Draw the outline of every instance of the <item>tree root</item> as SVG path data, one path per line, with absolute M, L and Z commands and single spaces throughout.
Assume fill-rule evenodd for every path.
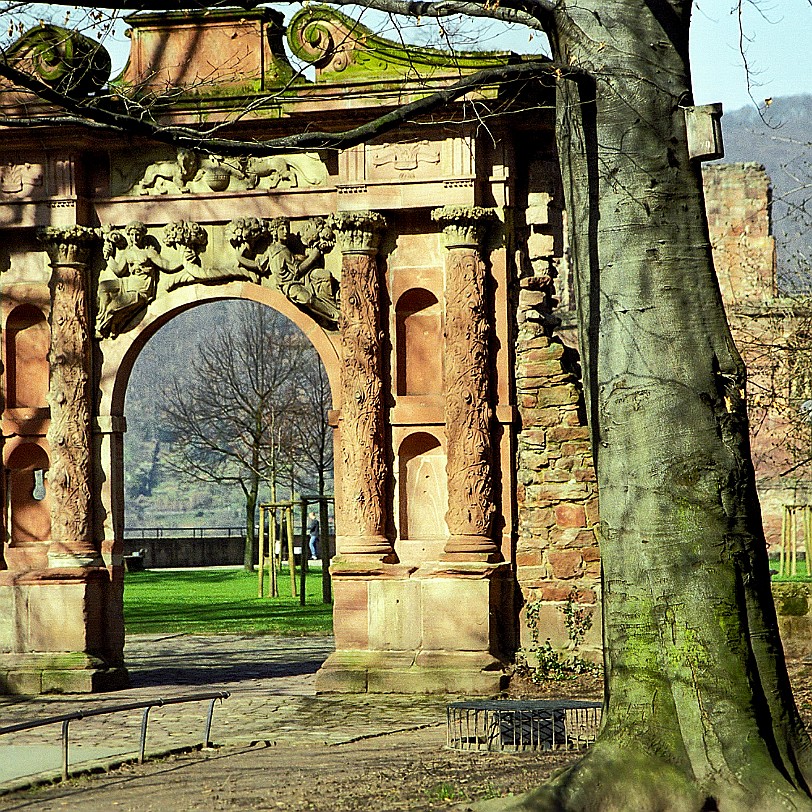
M 519 796 L 504 797 L 457 807 L 458 812 L 811 812 L 812 800 L 805 792 L 791 785 L 777 769 L 766 775 L 753 773 L 738 780 L 733 777 L 714 779 L 711 786 L 704 786 L 678 768 L 636 747 L 623 746 L 610 742 L 598 742 L 583 758 L 543 786 Z

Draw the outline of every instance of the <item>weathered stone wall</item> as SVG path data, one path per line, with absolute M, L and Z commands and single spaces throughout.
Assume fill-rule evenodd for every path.
M 762 165 L 754 163 L 741 164 L 713 164 L 706 167 L 703 173 L 708 221 L 715 263 L 723 298 L 728 309 L 741 304 L 762 304 L 775 295 L 775 242 L 771 232 L 770 218 L 772 197 L 770 179 Z
M 519 259 L 519 290 L 517 304 L 516 383 L 521 429 L 517 439 L 518 486 L 517 491 L 518 529 L 516 568 L 523 606 L 520 618 L 521 644 L 527 646 L 530 640 L 526 608 L 538 601 L 538 640 L 549 639 L 556 648 L 573 648 L 564 612 L 567 601 L 594 608 L 591 628 L 579 652 L 594 657 L 600 646 L 599 589 L 600 564 L 597 539 L 598 503 L 579 375 L 573 292 L 566 257 L 560 202 L 533 189 L 554 188 L 549 179 L 556 171 L 550 157 L 531 162 L 525 226 L 527 253 Z M 763 167 L 756 164 L 717 165 L 705 168 L 705 186 L 710 235 L 722 292 L 737 338 L 747 359 L 747 336 L 758 327 L 760 348 L 771 346 L 773 328 L 764 320 L 765 309 L 775 296 L 775 248 L 770 226 L 771 186 Z M 787 495 L 765 476 L 762 483 L 768 536 L 780 534 L 780 505 Z M 776 431 L 754 433 L 755 458 L 775 460 Z M 769 418 L 771 427 L 777 427 L 774 407 Z M 764 388 L 751 385 L 751 398 Z
M 598 586 L 600 563 L 595 529 L 598 519 L 597 496 L 576 353 L 555 334 L 556 311 L 569 305 L 571 293 L 564 254 L 563 215 L 560 198 L 538 190 L 555 188 L 549 181 L 558 172 L 551 156 L 532 163 L 524 228 L 526 254 L 518 256 L 519 284 L 517 305 L 516 396 L 522 426 L 517 438 L 518 485 L 517 490 L 518 535 L 516 554 L 516 569 L 523 605 L 519 620 L 521 646 L 528 646 L 532 636 L 527 620 L 527 607 L 537 603 L 538 642 L 549 639 L 556 648 L 572 647 L 564 612 L 568 600 L 592 608 L 593 627 L 581 647 L 581 653 L 597 655 L 600 645 Z
M 800 299 L 781 295 L 777 285 L 775 247 L 771 219 L 772 191 L 769 177 L 761 164 L 749 163 L 709 165 L 704 173 L 707 212 L 711 241 L 722 293 L 734 338 L 748 368 L 748 403 L 751 426 L 751 446 L 768 546 L 776 549 L 780 541 L 783 506 L 808 504 L 812 490 L 803 463 L 809 456 L 810 428 L 800 407 L 812 394 L 812 363 L 808 360 L 810 315 L 808 306 Z

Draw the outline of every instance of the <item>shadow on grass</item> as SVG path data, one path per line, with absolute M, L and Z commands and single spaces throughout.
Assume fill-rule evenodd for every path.
M 312 572 L 308 577 L 306 606 L 302 608 L 297 597 L 291 597 L 289 583 L 280 578 L 281 598 L 257 598 L 257 575 L 240 570 L 198 570 L 185 572 L 153 570 L 126 574 L 124 597 L 126 634 L 156 636 L 149 639 L 129 637 L 125 650 L 125 659 L 135 688 L 177 685 L 226 685 L 246 681 L 314 674 L 332 650 L 332 605 L 321 603 L 321 572 Z

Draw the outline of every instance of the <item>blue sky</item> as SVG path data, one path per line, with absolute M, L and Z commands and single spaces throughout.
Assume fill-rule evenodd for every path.
M 745 48 L 751 67 L 752 96 L 758 104 L 766 98 L 812 92 L 812 3 L 808 0 L 744 0 L 743 15 L 743 28 L 746 39 Z M 696 0 L 691 33 L 692 43 L 691 50 L 696 104 L 703 104 L 721 101 L 728 112 L 753 103 L 748 95 L 747 79 L 739 48 L 739 24 L 736 0 Z M 527 29 L 521 28 L 502 34 L 492 41 L 479 35 L 474 38 L 477 44 L 490 48 L 507 48 L 525 52 L 537 51 L 537 45 L 529 43 Z M 119 37 L 118 42 L 108 40 L 106 44 L 113 52 L 118 68 L 123 67 L 130 42 Z M 470 47 L 458 41 L 458 48 Z
M 746 51 L 752 70 L 753 97 L 760 104 L 765 98 L 812 93 L 812 6 L 808 0 L 760 0 L 758 6 L 749 3 L 744 7 L 743 29 L 747 37 Z M 753 103 L 748 96 L 746 75 L 739 50 L 738 14 L 730 12 L 736 0 L 706 0 L 695 5 L 691 34 L 692 41 L 691 52 L 695 99 L 697 105 L 721 101 L 728 112 Z

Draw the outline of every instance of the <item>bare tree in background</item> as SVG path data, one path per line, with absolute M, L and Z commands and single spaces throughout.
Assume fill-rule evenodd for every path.
M 314 350 L 302 333 L 286 318 L 267 307 L 245 303 L 234 320 L 216 330 L 208 341 L 200 345 L 197 356 L 190 361 L 188 373 L 175 380 L 165 392 L 162 413 L 163 426 L 174 437 L 167 458 L 168 466 L 187 479 L 241 489 L 245 500 L 246 541 L 244 567 L 252 570 L 255 545 L 255 524 L 260 488 L 267 481 L 273 494 L 282 472 L 291 469 L 300 450 L 295 441 L 303 430 L 297 425 L 321 420 L 321 412 L 306 413 L 302 406 L 302 379 L 321 364 Z
M 299 409 L 303 418 L 293 422 L 293 445 L 296 456 L 299 460 L 299 483 L 302 489 L 314 490 L 320 496 L 326 496 L 326 482 L 333 477 L 333 452 L 332 429 L 328 422 L 328 413 L 332 400 L 329 382 L 323 364 L 305 366 L 301 372 L 299 394 Z

